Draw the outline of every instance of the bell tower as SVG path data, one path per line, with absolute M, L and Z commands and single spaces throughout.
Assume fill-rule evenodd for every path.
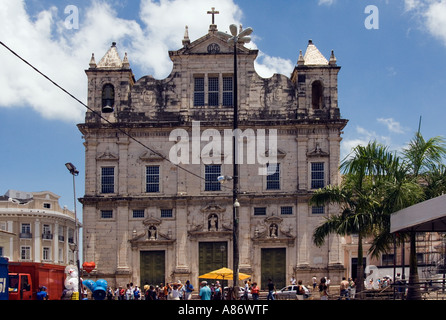
M 291 81 L 295 84 L 298 95 L 298 118 L 306 118 L 318 120 L 331 120 L 340 119 L 340 114 L 338 104 L 337 75 L 340 69 L 338 65 L 333 50 L 329 61 L 324 57 L 311 40 L 309 40 L 305 55 L 300 52 L 297 64 L 291 76 Z
M 93 110 L 113 123 L 117 120 L 119 112 L 128 109 L 129 105 L 129 96 L 131 88 L 135 82 L 135 78 L 130 67 L 126 52 L 122 61 L 119 56 L 115 41 L 110 48 L 100 61 L 96 64 L 94 55 L 93 53 L 89 64 L 89 68 L 85 71 L 88 78 L 88 106 Z M 98 122 L 100 118 L 90 111 L 86 112 L 86 122 Z

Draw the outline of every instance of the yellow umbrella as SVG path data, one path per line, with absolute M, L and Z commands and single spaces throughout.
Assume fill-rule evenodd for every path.
M 221 268 L 199 276 L 199 278 L 204 279 L 228 280 L 232 280 L 233 278 L 233 272 L 231 269 L 227 268 Z M 243 273 L 239 273 L 239 280 L 244 280 L 250 278 L 250 275 L 248 275 Z

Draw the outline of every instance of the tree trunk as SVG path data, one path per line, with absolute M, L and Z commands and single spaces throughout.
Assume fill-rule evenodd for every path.
M 407 295 L 407 300 L 421 300 L 421 293 L 418 274 L 417 264 L 416 241 L 416 232 L 412 230 L 410 233 L 410 255 L 409 268 L 410 266 L 409 273 L 409 285 Z
M 356 289 L 356 296 L 360 299 L 362 299 L 363 295 L 362 290 L 363 292 L 364 276 L 363 257 L 363 253 L 362 236 L 360 232 L 358 235 L 358 253 L 357 274 L 357 282 L 355 283 Z

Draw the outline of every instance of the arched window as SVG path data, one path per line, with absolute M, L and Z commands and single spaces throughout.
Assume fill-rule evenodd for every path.
M 115 96 L 114 89 L 113 85 L 109 84 L 105 84 L 102 90 L 102 112 L 105 113 L 109 113 L 113 112 L 114 108 L 114 98 Z
M 321 82 L 319 81 L 314 81 L 312 85 L 312 105 L 313 109 L 319 109 L 323 108 L 323 87 Z

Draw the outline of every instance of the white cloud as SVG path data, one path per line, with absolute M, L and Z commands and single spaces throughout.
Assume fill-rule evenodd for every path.
M 371 131 L 357 125 L 354 133 L 350 135 L 350 134 L 345 136 L 341 143 L 341 160 L 350 154 L 353 148 L 359 145 L 365 146 L 371 141 L 376 141 L 386 146 L 390 146 L 391 140 L 389 136 L 381 135 L 374 131 Z
M 446 0 L 405 0 L 405 8 L 406 12 L 412 12 L 421 22 L 422 28 L 432 35 L 440 40 L 446 47 Z
M 333 4 L 336 1 L 334 0 L 319 0 L 318 3 L 318 5 L 325 5 L 329 6 Z
M 394 120 L 393 118 L 379 118 L 376 120 L 380 123 L 385 125 L 389 131 L 395 133 L 402 134 L 406 133 L 405 127 L 404 129 L 399 122 Z
M 212 17 L 203 13 L 209 10 L 209 0 L 141 0 L 139 15 L 141 24 L 135 20 L 119 18 L 118 13 L 108 1 L 93 0 L 89 7 L 79 8 L 79 29 L 66 29 L 64 22 L 67 16 L 62 8 L 51 7 L 32 16 L 26 10 L 25 0 L 3 2 L 0 14 L 0 39 L 7 45 L 82 101 L 86 102 L 87 94 L 87 84 L 85 72 L 93 52 L 97 62 L 108 49 L 112 41 L 116 41 L 121 55 L 127 51 L 132 68 L 160 79 L 167 77 L 173 68 L 167 51 L 181 48 L 185 25 L 189 26 L 189 36 L 192 41 L 206 34 Z M 2 47 L 0 47 L 0 54 L 2 61 L 0 107 L 20 107 L 29 106 L 36 110 L 43 116 L 73 122 L 79 122 L 83 120 L 85 108 L 50 83 Z M 275 73 L 282 73 L 288 76 L 292 71 L 293 64 L 287 60 L 259 52 L 259 58 L 256 62 L 256 69 L 261 76 L 268 77 Z M 218 3 L 220 14 L 215 17 L 219 30 L 227 31 L 232 23 L 239 24 L 243 15 L 239 7 L 231 0 L 222 0 Z

